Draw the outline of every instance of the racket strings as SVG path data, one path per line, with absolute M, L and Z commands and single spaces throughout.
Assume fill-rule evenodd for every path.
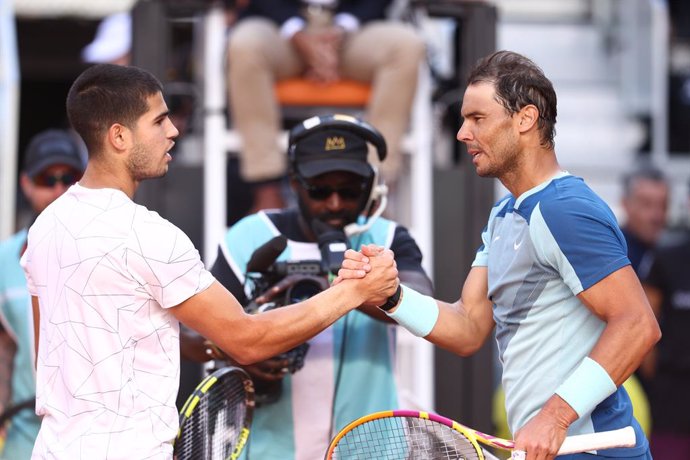
M 425 419 L 406 417 L 387 417 L 368 421 L 354 428 L 343 437 L 335 448 L 331 457 L 335 460 L 369 460 L 373 459 L 394 460 L 477 460 L 481 458 L 473 444 L 461 433 L 447 426 Z
M 191 414 L 184 422 L 180 435 L 175 444 L 176 460 L 196 459 L 213 460 L 224 460 L 230 457 L 246 425 L 247 413 L 246 394 L 244 382 L 238 375 L 233 378 L 224 378 L 215 383 L 205 393 L 198 391 L 199 399 Z

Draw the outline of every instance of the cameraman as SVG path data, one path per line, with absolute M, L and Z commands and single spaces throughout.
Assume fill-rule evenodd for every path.
M 339 233 L 347 246 L 358 249 L 365 244 L 373 243 L 393 249 L 401 282 L 428 294 L 432 292 L 432 283 L 421 266 L 422 254 L 406 228 L 379 216 L 385 205 L 385 185 L 378 183 L 376 171 L 367 160 L 368 142 L 376 148 L 380 159 L 385 157 L 386 143 L 376 129 L 352 117 L 336 115 L 308 119 L 291 131 L 289 147 L 290 184 L 296 196 L 298 207 L 263 211 L 246 217 L 229 229 L 211 272 L 246 306 L 253 300 L 247 285 L 247 266 L 254 251 L 279 234 L 287 237 L 287 246 L 277 258 L 278 263 L 320 260 L 334 256 L 327 251 L 343 245 L 331 245 L 334 235 Z M 255 413 L 250 440 L 245 452 L 248 459 L 322 459 L 333 434 L 355 419 L 372 412 L 398 408 L 398 397 L 394 375 L 395 327 L 380 308 L 363 306 L 348 314 L 310 341 L 303 367 L 293 374 L 287 359 L 271 359 L 245 368 L 253 377 L 257 391 L 258 408 Z M 281 299 L 302 277 L 288 276 L 258 298 L 258 302 Z M 330 235 L 330 241 L 322 241 L 325 234 Z

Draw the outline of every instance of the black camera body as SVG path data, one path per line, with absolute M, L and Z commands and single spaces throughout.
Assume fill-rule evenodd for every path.
M 287 239 L 284 235 L 277 236 L 255 250 L 247 264 L 246 280 L 251 282 L 250 286 L 249 301 L 244 308 L 248 313 L 255 314 L 303 301 L 315 295 L 329 287 L 329 277 L 335 275 L 343 259 L 343 254 L 347 247 L 347 239 L 342 231 L 327 226 L 318 220 L 311 223 L 317 236 L 322 260 L 284 261 L 276 261 L 287 245 Z M 282 380 L 255 382 L 256 405 L 271 403 L 278 400 L 282 392 Z M 304 343 L 274 358 L 288 360 L 287 371 L 294 374 L 303 367 L 309 344 Z M 278 284 L 283 291 L 262 304 L 258 304 L 256 300 Z
M 271 310 L 302 301 L 320 292 L 328 287 L 327 277 L 321 271 L 321 265 L 319 261 L 303 261 L 299 262 L 277 262 L 273 264 L 264 272 L 257 272 L 247 273 L 247 279 L 254 281 L 249 303 L 245 307 L 245 311 L 252 314 L 256 314 Z M 282 380 L 275 381 L 255 381 L 255 403 L 259 406 L 276 402 L 282 394 Z M 287 372 L 294 373 L 302 368 L 310 345 L 305 342 L 273 358 L 287 360 Z M 284 280 L 289 282 L 283 294 L 271 300 L 260 305 L 256 303 L 256 298 L 264 293 L 274 285 Z
M 253 281 L 252 285 L 249 303 L 244 307 L 246 312 L 252 314 L 257 314 L 278 308 L 305 300 L 322 291 L 328 287 L 327 275 L 321 270 L 321 262 L 317 260 L 294 262 L 275 262 L 261 272 L 250 272 L 246 274 L 247 280 Z M 259 406 L 276 402 L 282 394 L 282 380 L 275 381 L 255 381 L 255 403 Z M 275 357 L 277 359 L 285 359 L 288 363 L 286 367 L 288 372 L 294 373 L 302 368 L 310 345 L 305 342 Z M 256 299 L 281 281 L 288 282 L 287 286 L 282 294 L 267 302 L 258 305 Z
M 250 272 L 246 275 L 248 280 L 252 280 L 253 285 L 249 303 L 245 307 L 245 311 L 252 314 L 303 301 L 328 288 L 327 274 L 322 271 L 320 261 L 314 260 L 295 262 L 277 262 L 271 266 L 264 272 Z M 287 284 L 283 294 L 268 302 L 258 305 L 255 300 L 281 281 Z

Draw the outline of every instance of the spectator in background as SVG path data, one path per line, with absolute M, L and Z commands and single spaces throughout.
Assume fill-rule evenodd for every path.
M 669 201 L 669 185 L 663 172 L 649 165 L 643 165 L 623 177 L 623 195 L 622 204 L 626 218 L 624 224 L 621 228 L 628 247 L 628 256 L 635 271 L 639 277 L 640 271 L 640 264 L 646 253 L 656 245 L 665 230 L 667 223 L 667 213 Z
M 394 184 L 400 168 L 399 144 L 406 129 L 416 87 L 418 68 L 424 57 L 424 42 L 410 26 L 385 19 L 386 11 L 392 2 L 388 0 L 362 0 L 320 1 L 308 7 L 308 1 L 290 0 L 252 0 L 239 13 L 240 20 L 231 30 L 228 55 L 229 105 L 232 122 L 242 136 L 244 146 L 241 152 L 241 175 L 251 186 L 254 194 L 252 210 L 283 207 L 284 203 L 280 186 L 286 170 L 285 157 L 278 141 L 281 119 L 273 88 L 274 81 L 301 75 L 321 83 L 328 83 L 344 78 L 373 83 L 373 92 L 367 112 L 367 120 L 382 132 L 389 146 L 389 158 L 381 168 L 382 174 L 389 186 Z M 371 161 L 377 165 L 375 155 L 371 152 Z
M 19 262 L 27 241 L 27 227 L 0 244 L 0 304 L 0 318 L 3 328 L 0 337 L 2 358 L 0 362 L 0 385 L 2 392 L 0 403 L 0 412 L 8 408 L 34 399 L 35 391 L 33 330 L 31 319 L 30 297 L 24 274 Z M 82 176 L 85 166 L 85 155 L 81 141 L 71 132 L 60 130 L 46 130 L 33 137 L 27 147 L 20 179 L 20 187 L 36 216 L 40 213 Z M 29 460 L 31 453 L 40 425 L 40 420 L 34 413 L 34 405 L 30 404 L 27 409 L 19 412 L 11 420 L 1 458 L 9 460 Z
M 648 269 L 649 257 L 647 257 L 657 245 L 667 226 L 667 213 L 669 202 L 669 185 L 665 174 L 659 169 L 647 163 L 642 163 L 623 177 L 623 192 L 622 205 L 626 218 L 621 230 L 626 240 L 630 262 L 638 277 Z M 639 369 L 625 381 L 625 386 L 633 403 L 635 417 L 638 419 L 646 434 L 650 435 L 653 422 L 650 411 L 648 396 L 648 383 L 644 373 Z M 642 367 L 647 365 L 644 361 Z
M 385 151 L 385 141 L 373 127 L 355 118 L 337 115 L 310 118 L 292 130 L 289 160 L 290 182 L 297 199 L 298 207 L 259 212 L 246 217 L 229 229 L 210 272 L 246 306 L 253 304 L 244 289 L 252 283 L 247 271 L 253 252 L 279 234 L 287 238 L 287 249 L 274 255 L 282 262 L 295 263 L 316 260 L 322 263 L 332 256 L 323 250 L 335 242 L 355 248 L 372 243 L 390 248 L 394 252 L 401 282 L 426 294 L 432 294 L 432 284 L 421 265 L 422 255 L 416 243 L 405 228 L 390 220 L 368 214 L 372 197 L 381 198 L 375 170 L 368 161 L 368 142 Z M 394 409 L 400 405 L 394 373 L 395 341 L 394 323 L 377 307 L 361 306 L 310 341 L 303 368 L 290 375 L 291 361 L 284 357 L 270 359 L 246 368 L 255 382 L 258 402 L 253 422 L 252 433 L 244 454 L 246 459 L 259 460 L 285 459 L 308 460 L 322 457 L 332 436 L 354 419 L 376 411 Z M 283 289 L 296 281 L 284 277 L 279 282 Z M 326 284 L 326 270 L 320 275 Z
M 680 241 L 667 245 L 662 245 L 651 252 L 648 265 L 649 269 L 641 273 L 642 282 L 651 306 L 659 321 L 663 336 L 639 370 L 646 379 L 653 423 L 650 444 L 654 458 L 666 460 L 685 460 L 690 458 L 690 396 L 687 391 L 690 386 L 690 278 L 690 232 L 686 229 Z

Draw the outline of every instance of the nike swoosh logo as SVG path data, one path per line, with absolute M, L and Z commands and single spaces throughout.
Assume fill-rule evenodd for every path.
M 514 250 L 518 250 L 521 246 L 522 245 L 522 241 L 521 240 L 518 244 L 518 242 L 514 242 Z

